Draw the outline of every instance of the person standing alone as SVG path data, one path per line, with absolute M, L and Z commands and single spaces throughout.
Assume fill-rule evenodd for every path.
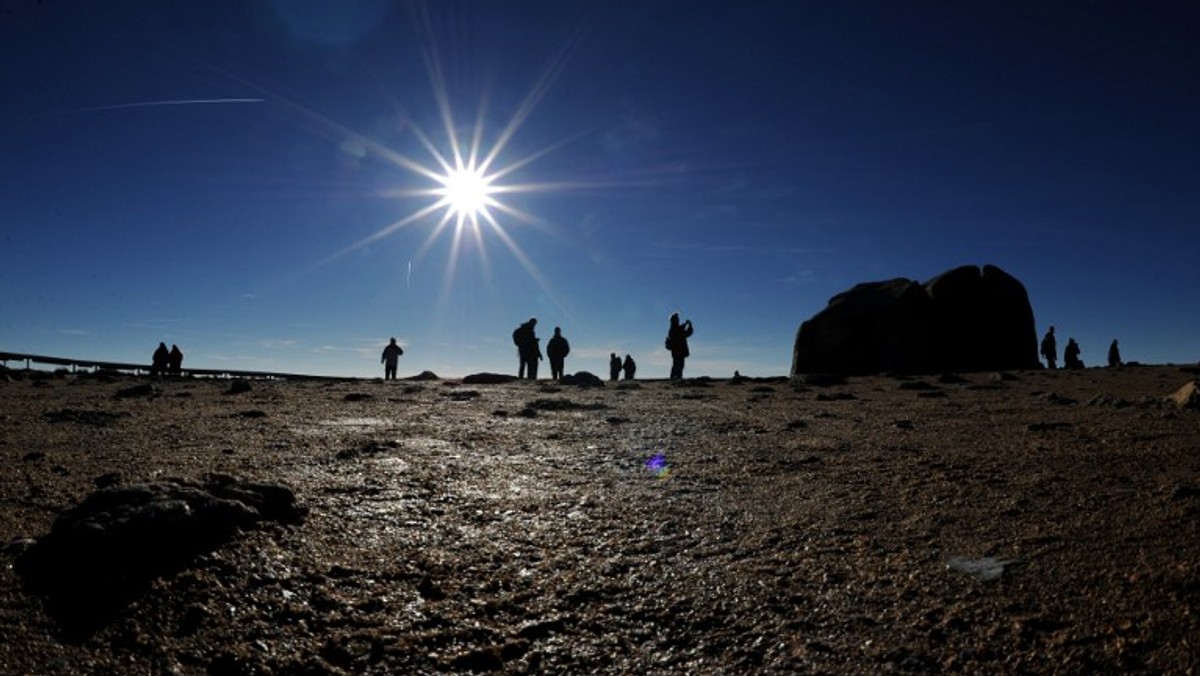
M 670 351 L 672 358 L 672 366 L 669 379 L 675 380 L 682 379 L 685 361 L 690 354 L 687 340 L 693 333 L 693 327 L 691 321 L 687 320 L 681 323 L 679 313 L 673 313 L 670 317 L 669 329 L 665 344 L 666 349 Z
M 403 350 L 397 343 L 396 339 L 393 337 L 384 349 L 382 353 L 381 361 L 385 366 L 385 380 L 395 380 L 397 375 L 398 361 L 399 357 L 403 354 Z

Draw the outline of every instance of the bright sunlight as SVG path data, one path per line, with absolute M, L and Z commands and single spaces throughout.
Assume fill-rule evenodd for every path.
M 477 225 L 480 217 L 489 218 L 488 207 L 495 207 L 498 203 L 490 196 L 496 192 L 491 183 L 495 177 L 484 175 L 482 168 L 473 165 L 459 166 L 436 179 L 444 186 L 433 193 L 442 197 L 441 204 L 447 207 L 453 215 Z

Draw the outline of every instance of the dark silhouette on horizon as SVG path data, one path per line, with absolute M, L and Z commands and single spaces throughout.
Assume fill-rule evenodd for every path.
M 562 336 L 560 327 L 555 327 L 554 334 L 547 344 L 546 355 L 550 362 L 552 380 L 560 380 L 563 375 L 565 360 L 570 351 L 570 347 L 568 341 Z
M 610 374 L 610 381 L 616 381 L 619 379 L 622 368 L 622 360 L 614 353 L 610 353 L 610 360 L 609 364 Z
M 1054 334 L 1055 328 L 1051 325 L 1041 342 L 1040 349 L 1041 355 L 1046 359 L 1048 369 L 1052 370 L 1056 368 L 1057 353 L 1056 344 L 1056 340 Z
M 527 378 L 536 381 L 538 368 L 538 363 L 543 357 L 538 343 L 539 339 L 535 335 L 536 318 L 532 318 L 523 323 L 514 330 L 512 335 L 513 341 L 518 350 L 519 361 L 518 378 Z
M 1081 369 L 1085 366 L 1080 358 L 1081 349 L 1073 338 L 1069 338 L 1066 346 L 1064 350 L 1064 368 L 1069 369 Z
M 182 363 L 184 355 L 177 345 L 173 344 L 168 355 L 168 370 L 170 374 L 178 376 L 182 374 Z
M 1109 367 L 1119 367 L 1123 366 L 1118 345 L 1118 340 L 1114 339 L 1110 345 L 1107 356 L 1107 362 Z
M 396 338 L 392 337 L 389 343 L 384 349 L 381 356 L 381 361 L 385 366 L 385 380 L 396 380 L 397 376 L 398 362 L 399 357 L 403 354 L 403 350 L 397 343 Z
M 1038 355 L 1038 337 L 1028 294 L 1021 282 L 994 265 L 967 265 L 950 269 L 924 282 L 902 277 L 883 281 L 859 283 L 829 299 L 827 306 L 800 325 L 794 342 L 791 374 L 871 375 L 880 373 L 903 374 L 929 374 L 1030 369 L 1042 367 Z
M 150 371 L 150 375 L 159 375 L 164 374 L 167 370 L 170 355 L 165 343 L 161 342 L 152 355 L 152 362 Z
M 636 364 L 631 355 L 626 354 L 622 366 L 624 373 L 624 380 L 629 381 L 634 380 L 636 372 Z
M 693 333 L 693 327 L 690 320 L 680 322 L 679 313 L 673 313 L 670 317 L 669 328 L 664 347 L 672 354 L 672 366 L 669 379 L 675 380 L 682 379 L 685 361 L 690 354 L 687 340 Z

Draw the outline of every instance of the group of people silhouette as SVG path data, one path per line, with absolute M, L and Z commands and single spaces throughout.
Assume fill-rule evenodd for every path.
M 1044 358 L 1049 369 L 1056 369 L 1057 349 L 1054 326 L 1049 326 L 1047 333 L 1043 336 L 1040 346 L 1040 354 Z M 1064 369 L 1081 369 L 1085 367 L 1081 357 L 1081 349 L 1074 338 L 1069 338 L 1063 353 Z M 1123 365 L 1119 350 L 1118 342 L 1115 338 L 1110 345 L 1107 356 L 1108 367 L 1119 367 Z
M 538 376 L 539 362 L 548 357 L 553 380 L 560 380 L 564 377 L 565 359 L 570 353 L 570 344 L 562 334 L 562 327 L 555 327 L 553 336 L 547 343 L 544 357 L 536 332 L 537 318 L 532 317 L 512 331 L 512 340 L 518 351 L 518 378 L 536 380 Z M 665 347 L 672 355 L 671 380 L 682 379 L 686 359 L 690 354 L 688 340 L 695 330 L 690 320 L 681 320 L 678 312 L 670 315 Z M 623 360 L 615 353 L 610 353 L 609 368 L 610 380 L 616 381 L 623 375 L 625 380 L 634 380 L 637 367 L 631 354 L 626 354 Z M 385 368 L 384 380 L 396 380 L 398 358 L 405 353 L 393 336 L 382 352 L 381 361 Z
M 614 353 L 610 353 L 610 360 L 609 364 L 610 374 L 610 380 L 613 381 L 619 380 L 623 371 L 625 381 L 634 380 L 636 373 L 636 364 L 631 355 L 626 354 L 623 360 Z
M 161 375 L 165 374 L 178 375 L 182 373 L 183 352 L 177 346 L 173 344 L 169 351 L 164 342 L 160 342 L 152 357 L 152 362 L 150 370 L 150 375 Z

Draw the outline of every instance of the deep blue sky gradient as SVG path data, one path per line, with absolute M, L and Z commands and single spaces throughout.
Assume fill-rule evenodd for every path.
M 924 280 L 959 264 L 995 263 L 1026 283 L 1040 332 L 1049 324 L 1080 342 L 1085 362 L 1097 364 L 1114 337 L 1129 360 L 1182 363 L 1200 360 L 1200 227 L 1200 77 L 1200 8 L 1187 2 L 604 2 L 167 2 L 14 3 L 0 12 L 0 265 L 0 349 L 120 361 L 146 361 L 159 340 L 179 344 L 192 367 L 286 370 L 338 375 L 378 375 L 379 353 L 390 335 L 406 345 L 401 374 L 430 369 L 443 376 L 516 369 L 510 331 L 534 315 L 544 342 L 559 324 L 573 345 L 566 369 L 605 373 L 609 352 L 632 353 L 645 376 L 666 376 L 670 358 L 661 346 L 669 313 L 677 310 L 697 324 L 688 375 L 785 374 L 797 325 L 854 283 L 904 276 Z M 499 168 L 529 159 L 500 182 L 549 185 L 543 190 L 500 197 L 537 221 L 496 214 L 533 273 L 487 224 L 457 243 L 446 229 L 422 252 L 438 220 L 427 218 L 359 247 L 353 246 L 432 201 L 394 193 L 434 184 L 387 159 L 388 151 L 433 166 L 414 127 L 444 151 L 448 142 L 429 75 L 434 55 L 461 141 L 481 119 L 486 150 L 529 100 L 533 105 L 496 161 Z M 213 99 L 262 99 L 252 102 L 139 105 Z

